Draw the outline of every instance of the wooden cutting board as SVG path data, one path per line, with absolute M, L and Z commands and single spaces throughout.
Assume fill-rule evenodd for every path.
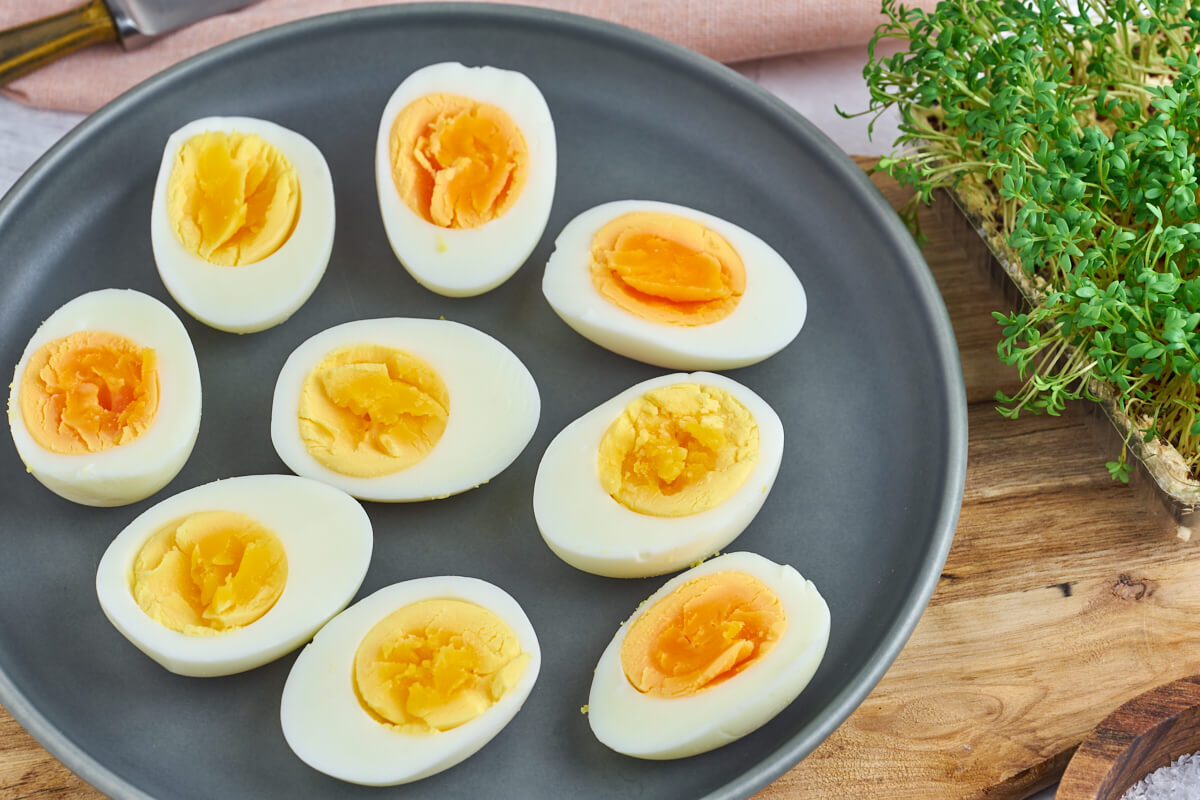
M 1088 412 L 1075 405 L 1062 417 L 1000 418 L 990 400 L 997 389 L 1014 390 L 1018 384 L 1015 373 L 995 360 L 996 327 L 989 312 L 1005 308 L 1003 294 L 979 264 L 979 248 L 956 236 L 952 207 L 945 205 L 923 212 L 927 259 L 943 293 L 957 335 L 970 409 L 966 489 L 957 533 L 938 588 L 905 649 L 867 700 L 819 749 L 758 795 L 763 800 L 850 798 L 920 799 L 1021 798 L 1055 781 L 1083 737 L 1112 709 L 1143 691 L 1173 679 L 1200 672 L 1200 542 L 1182 542 L 1160 521 L 1154 500 L 1110 480 L 1103 464 L 1109 456 L 1093 435 Z M 0 798 L 97 798 L 97 794 L 40 748 L 9 716 L 0 710 Z M 888 180 L 874 178 L 894 207 L 903 203 L 908 194 Z

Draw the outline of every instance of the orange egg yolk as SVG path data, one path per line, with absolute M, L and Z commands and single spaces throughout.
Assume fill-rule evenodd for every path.
M 722 389 L 690 383 L 681 383 L 655 389 L 632 401 L 605 431 L 598 449 L 597 469 L 602 486 L 613 498 L 637 513 L 669 517 L 684 516 L 708 510 L 730 498 L 747 479 L 759 454 L 759 429 L 752 415 L 737 399 Z
M 375 477 L 400 471 L 422 460 L 440 440 L 449 417 L 449 392 L 443 380 L 429 363 L 402 351 L 381 345 L 361 344 L 332 351 L 308 373 L 302 387 L 298 413 L 301 437 L 309 453 L 324 466 L 338 473 L 358 477 Z
M 472 720 L 500 700 L 519 680 L 531 657 L 522 651 L 515 634 L 494 612 L 473 603 L 447 598 L 425 600 L 398 609 L 377 623 L 364 638 L 355 652 L 353 675 L 355 692 L 363 708 L 377 720 L 411 734 L 427 734 L 448 730 Z
M 169 524 L 151 535 L 135 557 L 130 584 L 134 599 L 147 615 L 166 627 L 188 635 L 208 635 L 238 629 L 262 617 L 276 603 L 287 581 L 287 557 L 278 535 L 243 513 L 227 511 L 198 512 Z
M 284 155 L 256 134 L 217 132 L 202 133 L 189 139 L 180 148 L 168 181 L 167 198 L 169 223 L 180 241 L 188 251 L 213 264 L 225 266 L 241 266 L 262 260 L 280 248 L 293 232 L 300 213 L 300 186 L 296 169 Z
M 593 285 L 600 294 L 621 308 L 641 318 L 658 323 L 685 326 L 705 325 L 725 318 L 736 308 L 745 289 L 745 268 L 739 255 L 721 235 L 694 220 L 663 212 L 634 212 L 614 219 L 599 230 L 592 239 L 590 269 Z
M 395 185 L 406 205 L 423 219 L 443 228 L 466 229 L 479 227 L 503 215 L 513 206 L 525 185 L 529 166 L 528 146 L 520 129 L 502 108 L 456 95 L 431 93 L 411 102 L 395 118 L 389 137 L 390 159 Z
M 134 441 L 153 424 L 159 404 L 159 380 L 155 351 L 115 334 L 98 331 L 79 331 L 44 344 L 32 355 L 23 374 L 19 391 L 20 410 L 28 431 L 37 444 L 51 452 L 68 455 L 99 452 Z
M 641 613 L 630 626 L 620 650 L 621 663 L 627 679 L 639 692 L 660 697 L 680 697 L 692 695 L 723 682 L 747 669 L 771 650 L 783 635 L 789 621 L 779 597 L 756 577 L 738 571 L 724 571 L 709 574 L 684 583 Z

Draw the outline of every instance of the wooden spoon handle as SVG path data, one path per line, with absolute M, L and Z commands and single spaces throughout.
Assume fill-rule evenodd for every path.
M 118 40 L 117 28 L 103 0 L 91 0 L 85 4 L 58 15 L 0 31 L 0 86 L 57 58 L 92 44 Z

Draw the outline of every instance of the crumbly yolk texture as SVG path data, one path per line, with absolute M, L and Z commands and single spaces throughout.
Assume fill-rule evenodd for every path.
M 690 383 L 681 383 L 655 389 L 632 401 L 608 427 L 599 444 L 597 466 L 602 487 L 617 501 L 636 512 L 653 516 L 676 517 L 703 512 L 719 505 L 735 493 L 747 479 L 759 454 L 759 429 L 751 413 L 737 399 L 722 389 Z
M 20 409 L 28 432 L 39 446 L 54 453 L 72 455 L 99 452 L 134 441 L 153 424 L 159 405 L 159 378 L 155 351 L 112 333 L 86 330 L 43 344 L 31 357 L 22 376 L 19 392 Z
M 408 734 L 430 734 L 455 728 L 479 716 L 503 697 L 518 682 L 531 657 L 522 650 L 514 632 L 492 611 L 473 603 L 446 597 L 421 601 L 396 610 L 371 628 L 355 652 L 353 676 L 355 692 L 363 708 L 379 721 Z
M 594 235 L 591 245 L 590 273 L 594 287 L 604 297 L 622 309 L 651 322 L 681 326 L 705 325 L 724 319 L 736 308 L 745 290 L 746 279 L 744 264 L 737 252 L 724 237 L 695 220 L 663 212 L 636 212 L 623 215 L 609 222 Z
M 449 418 L 449 394 L 445 383 L 430 364 L 403 351 L 380 345 L 360 344 L 332 351 L 308 373 L 302 387 L 298 413 L 301 438 L 310 454 L 324 466 L 341 474 L 357 477 L 375 477 L 400 471 L 421 461 L 440 440 Z
M 192 636 L 216 634 L 241 628 L 261 618 L 275 603 L 286 585 L 288 569 L 286 553 L 278 536 L 253 518 L 238 512 L 220 510 L 194 513 L 162 528 L 149 537 L 135 557 L 130 583 L 134 599 L 147 615 L 165 627 Z
M 706 575 L 683 584 L 648 608 L 631 624 L 620 651 L 622 667 L 631 685 L 642 693 L 660 697 L 682 697 L 692 695 L 723 682 L 747 669 L 771 650 L 783 635 L 788 625 L 786 613 L 778 596 L 760 580 L 746 573 L 735 571 L 723 571 Z
M 477 228 L 505 214 L 518 199 L 527 179 L 530 158 L 526 141 L 519 127 L 502 108 L 461 96 L 441 93 L 422 96 L 405 107 L 394 120 L 389 138 L 390 158 L 394 182 L 407 207 L 427 221 L 444 228 L 464 229 Z
M 214 131 L 193 136 L 181 145 L 168 181 L 167 200 L 169 225 L 188 251 L 213 264 L 224 266 L 242 266 L 262 260 L 280 248 L 293 232 L 300 213 L 300 185 L 296 169 L 283 154 L 256 134 Z

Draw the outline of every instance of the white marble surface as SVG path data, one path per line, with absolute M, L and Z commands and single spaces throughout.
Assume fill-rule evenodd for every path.
M 865 58 L 865 49 L 853 48 L 789 56 L 735 65 L 738 71 L 774 93 L 799 111 L 849 154 L 878 155 L 887 151 L 896 134 L 895 116 L 886 116 L 875 122 L 873 138 L 867 135 L 867 117 L 844 119 L 836 113 L 835 106 L 847 111 L 866 109 L 868 95 L 861 73 Z M 0 97 L 0 197 L 54 144 L 85 117 L 81 114 L 33 109 Z M 1054 789 L 1049 789 L 1034 796 L 1029 800 L 1052 800 Z
M 0 196 L 6 193 L 20 176 L 47 150 L 82 119 L 84 115 L 27 108 L 0 96 Z

